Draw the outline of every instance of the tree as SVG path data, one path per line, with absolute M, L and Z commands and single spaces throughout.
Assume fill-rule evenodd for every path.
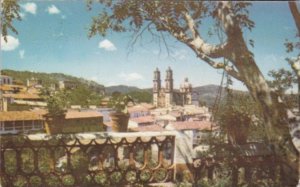
M 51 116 L 59 116 L 64 115 L 69 105 L 69 96 L 67 92 L 63 91 L 59 91 L 55 92 L 50 90 L 49 88 L 44 88 L 46 89 L 42 89 L 41 94 L 40 94 L 45 100 L 47 104 L 47 108 L 48 112 Z
M 101 102 L 103 96 L 94 92 L 90 87 L 84 85 L 80 85 L 74 89 L 68 90 L 70 104 L 73 105 L 80 105 L 86 107 L 87 107 L 90 105 L 99 105 Z
M 296 107 L 297 99 L 295 95 L 293 94 L 286 93 L 287 90 L 294 87 L 292 86 L 295 84 L 297 84 L 297 77 L 295 73 L 291 71 L 280 68 L 282 69 L 276 70 L 272 70 L 268 72 L 268 75 L 273 79 L 269 81 L 268 82 L 269 86 L 276 91 L 279 96 L 281 97 L 288 108 L 292 108 Z
M 291 88 L 293 83 L 296 82 L 292 72 L 289 71 L 282 68 L 278 70 L 272 70 L 268 72 L 268 75 L 274 79 L 270 81 L 268 81 L 270 87 L 276 90 L 278 94 L 278 95 L 283 96 L 288 89 Z
M 284 104 L 280 100 L 276 92 L 272 91 L 268 85 L 266 80 L 257 65 L 254 56 L 248 48 L 247 43 L 242 35 L 245 28 L 251 30 L 254 26 L 254 22 L 249 19 L 247 7 L 251 4 L 246 2 L 215 2 L 181 1 L 144 1 L 140 0 L 118 1 L 102 0 L 103 9 L 98 16 L 93 17 L 89 35 L 92 36 L 99 34 L 104 36 L 109 30 L 117 32 L 134 32 L 133 42 L 147 30 L 156 36 L 160 36 L 164 39 L 166 33 L 170 35 L 191 49 L 201 61 L 205 62 L 214 68 L 223 70 L 236 79 L 242 81 L 249 91 L 255 102 L 259 104 L 264 120 L 264 128 L 270 144 L 276 154 L 282 162 L 284 186 L 295 186 L 298 181 L 298 153 L 293 144 L 289 131 L 289 121 Z M 225 33 L 225 40 L 217 45 L 209 43 L 203 38 L 201 27 L 203 20 L 208 17 L 212 18 L 214 25 L 220 33 Z M 88 7 L 91 8 L 94 1 L 88 1 Z M 228 63 L 220 62 L 220 58 L 224 58 Z M 249 45 L 253 44 L 252 40 Z
M 133 99 L 134 100 L 138 102 L 136 103 L 143 103 L 141 102 L 151 103 L 152 99 L 152 94 L 147 91 L 132 91 L 127 94 L 130 95 Z
M 13 21 L 16 20 L 21 20 L 21 18 L 19 14 L 20 10 L 20 5 L 18 4 L 19 0 L 1 0 L 1 33 L 4 38 L 5 41 L 7 41 L 7 37 L 8 33 L 9 30 L 15 33 L 15 34 L 19 34 L 13 25 Z
M 299 42 L 300 36 L 300 15 L 296 2 L 289 1 L 289 7 L 295 23 L 298 33 L 297 31 L 296 38 L 298 39 L 297 42 L 287 42 L 285 43 L 287 50 L 288 53 L 293 51 L 295 48 L 299 50 L 300 48 L 300 40 Z M 300 54 L 299 52 L 296 58 L 288 58 L 286 59 L 290 65 L 297 77 L 298 87 L 298 108 L 300 113 Z

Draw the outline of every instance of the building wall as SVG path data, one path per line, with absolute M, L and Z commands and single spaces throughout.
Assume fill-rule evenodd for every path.
M 9 84 L 9 85 L 13 84 L 13 78 L 8 76 L 1 76 L 0 74 L 0 82 L 1 86 L 3 84 Z
M 34 132 L 40 131 L 44 131 L 44 121 L 40 120 L 26 120 L 22 121 L 1 121 L 0 124 L 0 134 L 12 134 Z
M 153 105 L 156 107 L 158 107 L 158 93 L 153 93 Z
M 62 133 L 67 133 L 86 132 L 98 132 L 105 131 L 102 118 L 92 118 L 88 119 L 67 119 L 63 126 Z
M 165 107 L 169 107 L 172 106 L 173 102 L 173 93 L 172 92 L 170 93 L 166 93 L 165 96 Z
M 160 91 L 158 97 L 158 107 L 164 107 L 165 105 L 165 92 L 164 91 Z

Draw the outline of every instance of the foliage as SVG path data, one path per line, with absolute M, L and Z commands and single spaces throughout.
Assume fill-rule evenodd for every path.
M 98 105 L 100 104 L 103 97 L 103 96 L 92 91 L 89 87 L 84 85 L 80 85 L 80 86 L 68 91 L 69 97 L 70 98 L 68 98 L 71 105 L 78 105 L 85 106 L 94 105 Z
M 167 175 L 167 170 L 163 168 L 161 168 L 157 169 L 153 174 L 153 178 L 154 176 L 155 181 L 160 182 L 164 180 Z
M 272 70 L 268 72 L 268 75 L 274 80 L 268 81 L 269 86 L 277 91 L 279 95 L 283 96 L 286 91 L 290 88 L 292 88 L 293 83 L 295 83 L 297 82 L 295 74 L 289 71 L 282 68 L 278 70 Z
M 222 132 L 230 136 L 231 135 L 233 136 L 238 135 L 238 137 L 230 137 L 233 138 L 237 138 L 242 141 L 241 143 L 245 143 L 247 138 L 253 141 L 261 141 L 265 136 L 263 128 L 263 122 L 259 107 L 257 105 L 254 101 L 249 95 L 241 93 L 232 93 L 230 90 L 227 95 L 225 100 L 221 105 L 216 116 L 216 118 L 221 127 Z M 231 141 L 233 140 L 228 140 Z M 234 142 L 237 143 L 239 142 Z
M 138 103 L 144 102 L 147 103 L 151 103 L 152 101 L 152 94 L 150 92 L 146 91 L 132 91 L 128 93 L 129 97 L 130 95 L 134 101 Z
M 128 104 L 131 102 L 133 102 L 133 99 L 128 95 L 115 95 L 111 97 L 108 104 L 109 106 L 109 107 L 113 108 L 116 112 L 119 112 L 128 113 L 127 108 Z
M 207 102 L 202 100 L 199 100 L 199 102 L 198 100 L 199 106 L 204 107 L 202 106 L 207 106 Z
M 26 84 L 26 80 L 29 79 L 34 78 L 40 81 L 42 86 L 46 89 L 42 90 L 42 95 L 46 96 L 50 94 L 50 87 L 53 85 L 58 85 L 58 80 L 67 80 L 75 83 L 77 88 L 67 90 L 68 98 L 69 105 L 79 105 L 83 106 L 94 105 L 99 105 L 103 97 L 102 93 L 98 93 L 104 91 L 104 86 L 100 85 L 96 82 L 84 80 L 84 79 L 71 76 L 59 73 L 50 73 L 52 74 L 44 73 L 40 73 L 25 71 L 2 70 L 2 74 L 14 77 L 14 81 L 21 82 L 22 84 Z M 45 92 L 47 88 L 47 93 Z
M 293 94 L 287 94 L 286 91 L 291 88 L 293 88 L 293 85 L 298 83 L 299 85 L 298 80 L 295 71 L 292 72 L 288 70 L 282 68 L 278 70 L 270 70 L 268 74 L 273 80 L 268 81 L 269 86 L 275 90 L 282 99 L 285 104 L 288 108 L 292 108 L 297 107 L 297 96 Z M 298 93 L 299 95 L 299 91 L 298 89 Z
M 16 81 L 23 84 L 23 85 L 27 85 L 26 84 L 27 79 L 31 79 L 34 78 L 40 81 L 43 87 L 51 87 L 51 85 L 55 85 L 56 87 L 58 86 L 58 82 L 62 80 L 70 81 L 77 85 L 77 87 L 86 87 L 90 90 L 97 93 L 100 91 L 104 91 L 104 86 L 97 83 L 93 81 L 85 80 L 85 79 L 72 76 L 61 73 L 47 73 L 37 72 L 23 71 L 19 71 L 4 69 L 5 70 L 1 70 L 1 74 L 13 77 L 15 82 Z
M 212 180 L 210 180 L 205 178 L 203 179 L 202 179 L 198 181 L 197 180 L 197 185 L 195 186 L 204 187 L 231 187 L 231 183 L 230 178 L 220 178 Z
M 44 98 L 46 101 L 47 105 L 48 113 L 53 116 L 58 116 L 63 115 L 66 111 L 69 105 L 69 99 L 68 101 L 69 96 L 67 92 L 63 91 L 52 92 L 48 89 L 44 89 L 41 94 Z
M 170 27 L 177 32 L 187 32 L 187 24 L 183 21 L 177 21 L 180 20 L 184 20 L 184 15 L 185 11 L 189 12 L 197 25 L 201 24 L 202 19 L 208 16 L 212 16 L 217 22 L 218 20 L 216 15 L 218 7 L 216 3 L 188 1 L 134 1 L 134 0 L 123 2 L 116 2 L 108 0 L 100 1 L 104 6 L 104 8 L 99 15 L 100 16 L 93 17 L 92 23 L 90 29 L 89 36 L 93 36 L 97 34 L 105 36 L 108 30 L 111 30 L 115 32 L 135 31 L 137 33 L 146 25 L 150 23 L 154 25 L 155 28 L 147 27 L 152 30 L 163 31 L 169 31 Z M 239 24 L 243 27 L 246 27 L 250 29 L 254 27 L 254 23 L 248 18 L 247 13 L 248 13 L 246 8 L 251 4 L 249 3 L 236 2 L 232 10 L 236 13 Z M 88 8 L 91 9 L 94 2 L 90 0 L 87 4 Z
M 19 0 L 2 0 L 1 3 L 1 33 L 4 38 L 5 41 L 7 41 L 7 36 L 9 32 L 9 30 L 16 34 L 18 34 L 17 30 L 16 29 L 13 25 L 13 21 L 16 20 L 21 20 L 20 13 L 19 15 L 20 9 Z

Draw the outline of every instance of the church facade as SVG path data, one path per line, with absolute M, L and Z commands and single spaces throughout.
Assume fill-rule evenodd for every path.
M 160 72 L 158 68 L 154 71 L 153 88 L 153 105 L 156 107 L 169 107 L 173 105 L 188 105 L 192 104 L 192 85 L 189 83 L 187 78 L 183 81 L 185 82 L 180 85 L 180 90 L 174 90 L 173 87 L 173 72 L 170 67 L 166 70 L 165 87 L 161 87 L 161 77 Z

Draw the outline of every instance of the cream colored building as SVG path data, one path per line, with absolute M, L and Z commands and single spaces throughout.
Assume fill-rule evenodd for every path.
M 181 84 L 180 89 L 179 91 L 175 91 L 173 88 L 173 72 L 170 67 L 166 70 L 165 87 L 161 87 L 161 81 L 160 72 L 158 68 L 154 71 L 153 90 L 153 105 L 156 107 L 169 107 L 175 105 L 188 105 L 192 104 L 192 85 L 189 83 L 187 78 L 185 79 L 183 84 Z

